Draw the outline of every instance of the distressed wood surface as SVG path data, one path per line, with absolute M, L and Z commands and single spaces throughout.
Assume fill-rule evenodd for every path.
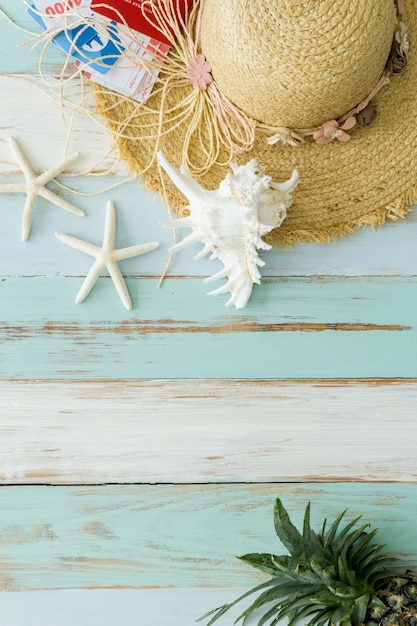
M 143 241 L 159 241 L 160 247 L 151 254 L 128 260 L 124 264 L 124 272 L 130 275 L 160 276 L 166 264 L 173 241 L 172 231 L 163 227 L 160 222 L 168 219 L 168 212 L 157 195 L 146 190 L 135 180 L 109 191 L 92 197 L 79 196 L 50 184 L 51 189 L 86 212 L 86 218 L 77 217 L 38 199 L 34 214 L 31 236 L 28 242 L 22 244 L 20 237 L 24 195 L 0 194 L 0 215 L 4 217 L 0 234 L 2 250 L 0 261 L 0 274 L 8 276 L 83 276 L 88 269 L 89 258 L 60 243 L 53 235 L 57 230 L 100 244 L 102 240 L 106 200 L 113 199 L 117 210 L 117 225 L 116 244 L 121 247 Z M 417 271 L 417 216 L 412 212 L 404 223 L 389 224 L 377 231 L 363 229 L 357 235 L 345 238 L 336 244 L 295 246 L 290 249 L 273 249 L 261 255 L 266 264 L 262 269 L 263 276 L 358 275 L 415 275 Z M 202 246 L 197 244 L 176 254 L 167 274 L 173 276 L 207 276 L 220 270 L 220 262 L 207 259 L 193 260 Z M 108 186 L 122 180 L 122 177 L 91 178 L 74 176 L 61 178 L 60 181 L 78 193 L 89 194 L 99 193 Z M 62 151 L 55 154 L 56 140 L 42 144 L 41 133 L 35 132 L 31 138 L 49 149 L 42 167 L 48 168 L 55 158 L 62 158 Z M 7 181 L 21 181 L 13 170 L 13 177 L 0 173 L 0 179 Z M 28 153 L 35 159 L 38 152 L 35 145 Z M 190 231 L 183 229 L 177 232 L 180 239 Z M 26 137 L 22 136 L 21 143 L 26 144 Z
M 347 382 L 338 380 L 309 382 L 247 381 L 157 381 L 100 383 L 0 383 L 0 481 L 10 484 L 43 484 L 161 482 L 189 482 L 238 481 L 247 482 L 325 480 L 416 481 L 417 403 L 417 381 L 391 383 L 381 380 Z
M 25 592 L 24 597 L 19 593 L 0 593 L 1 615 L 6 626 L 55 626 L 74 626 L 78 624 L 82 626 L 113 626 L 120 622 L 125 626 L 136 626 L 146 620 L 147 626 L 162 626 L 166 624 L 173 626 L 194 626 L 197 619 L 214 607 L 219 606 L 244 593 L 248 588 L 212 589 L 182 588 L 184 589 L 162 589 L 72 590 Z M 219 622 L 219 626 L 230 626 L 239 613 L 239 607 Z
M 416 308 L 417 216 L 375 232 L 368 230 L 326 247 L 311 245 L 266 254 L 263 275 L 289 278 L 267 279 L 243 313 L 224 309 L 224 298 L 208 298 L 201 279 L 169 279 L 158 292 L 156 284 L 166 262 L 173 235 L 159 226 L 167 211 L 160 200 L 133 182 L 95 195 L 125 178 L 125 170 L 108 151 L 112 141 L 104 128 L 86 116 L 60 112 L 57 86 L 63 58 L 52 45 L 46 53 L 43 67 L 48 88 L 37 78 L 39 51 L 15 46 L 31 36 L 12 28 L 0 14 L 0 181 L 9 183 L 20 176 L 6 139 L 12 134 L 21 141 L 38 170 L 46 169 L 66 152 L 81 151 L 81 158 L 62 180 L 77 194 L 56 187 L 60 194 L 86 210 L 87 218 L 78 219 L 40 201 L 35 211 L 31 241 L 19 242 L 23 196 L 0 194 L 0 465 L 0 492 L 0 610 L 5 626 L 55 626 L 133 624 L 190 626 L 198 615 L 230 598 L 256 580 L 258 575 L 233 557 L 251 550 L 277 550 L 271 514 L 274 497 L 281 495 L 299 523 L 306 501 L 312 500 L 314 522 L 348 507 L 350 516 L 362 513 L 380 528 L 379 538 L 395 553 L 404 553 L 409 563 L 417 563 L 415 430 L 417 369 L 415 315 Z M 122 264 L 136 308 L 125 312 L 109 279 L 102 279 L 82 307 L 72 304 L 91 260 L 55 241 L 55 230 L 100 243 L 106 199 L 114 199 L 118 212 L 117 244 L 121 247 L 144 241 L 161 241 L 158 251 Z M 205 276 L 216 271 L 216 263 L 192 261 L 198 246 L 178 254 L 168 272 L 175 277 Z M 22 26 L 34 32 L 37 28 L 26 15 L 24 3 L 0 0 L 0 7 Z M 395 484 L 306 482 L 312 480 L 399 481 Z M 101 483 L 96 486 L 23 486 L 36 483 Z M 64 96 L 79 101 L 79 82 L 66 87 Z M 93 178 L 77 175 L 92 167 L 101 175 Z M 269 484 L 224 484 L 228 481 L 265 481 Z M 171 484 L 122 485 L 131 481 Z M 320 275 L 334 278 L 301 278 Z
M 206 297 L 207 285 L 198 279 L 167 280 L 159 291 L 153 279 L 131 279 L 127 281 L 135 308 L 129 313 L 121 304 L 110 279 L 101 279 L 83 305 L 74 305 L 73 300 L 81 285 L 81 279 L 21 278 L 3 278 L 0 284 L 1 311 L 0 342 L 0 379 L 65 379 L 236 378 L 310 378 L 385 377 L 415 378 L 417 373 L 416 328 L 417 291 L 415 278 L 321 279 L 268 279 L 254 294 L 246 309 L 239 311 L 223 307 L 224 298 Z
M 417 537 L 415 531 L 417 485 L 407 484 L 294 484 L 177 486 L 173 485 L 73 487 L 4 487 L 0 489 L 0 590 L 118 587 L 240 587 L 252 584 L 262 576 L 236 560 L 235 555 L 256 551 L 272 552 L 282 550 L 275 537 L 272 515 L 275 496 L 283 499 L 296 524 L 301 523 L 304 507 L 309 500 L 313 507 L 312 524 L 319 524 L 324 516 L 331 518 L 349 506 L 348 519 L 362 513 L 367 521 L 380 529 L 378 536 L 388 551 L 405 556 L 408 566 L 417 563 Z

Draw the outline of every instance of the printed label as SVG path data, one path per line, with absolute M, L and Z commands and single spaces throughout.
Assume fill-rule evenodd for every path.
M 152 19 L 153 15 L 152 3 L 147 0 L 91 0 L 91 7 L 94 11 L 120 23 L 124 23 L 131 28 L 141 33 L 153 38 L 170 46 L 174 44 L 175 36 L 169 39 L 159 30 L 155 19 Z M 188 8 L 191 6 L 193 0 L 175 0 L 172 4 L 175 11 L 174 19 L 184 18 Z M 166 5 L 165 0 L 153 0 L 153 4 L 166 10 Z M 143 13 L 147 14 L 146 18 Z
M 60 15 L 54 17 L 53 28 L 63 29 L 53 38 L 53 43 L 72 56 L 95 71 L 104 74 L 118 61 L 124 49 L 118 33 L 118 25 L 114 22 L 107 21 L 98 31 L 94 26 L 94 16 L 89 7 L 89 0 L 77 0 L 80 4 L 80 9 L 84 12 L 82 17 L 72 14 L 70 18 Z M 42 13 L 46 0 L 37 0 L 36 4 L 29 8 L 28 12 L 44 30 L 51 27 L 50 21 L 43 17 Z

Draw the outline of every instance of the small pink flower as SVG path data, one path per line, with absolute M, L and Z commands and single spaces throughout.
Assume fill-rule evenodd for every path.
M 326 144 L 331 142 L 335 139 L 341 142 L 348 142 L 351 138 L 349 134 L 345 131 L 352 129 L 356 125 L 356 121 L 355 117 L 351 116 L 341 125 L 335 120 L 330 120 L 324 123 L 321 129 L 313 133 L 314 140 L 319 144 Z
M 213 80 L 211 73 L 211 66 L 206 60 L 204 54 L 198 54 L 196 58 L 191 59 L 187 68 L 186 69 L 187 76 L 189 76 L 193 87 L 197 88 L 201 90 L 206 90 L 208 86 Z

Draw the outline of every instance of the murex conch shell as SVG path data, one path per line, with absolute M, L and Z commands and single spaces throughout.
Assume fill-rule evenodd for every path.
M 232 173 L 229 173 L 216 190 L 205 190 L 191 176 L 185 168 L 178 170 L 171 165 L 163 154 L 158 152 L 158 161 L 176 186 L 188 198 L 190 215 L 186 217 L 162 223 L 169 228 L 190 228 L 194 231 L 173 247 L 171 251 L 176 252 L 201 241 L 203 248 L 194 259 L 202 258 L 211 253 L 210 259 L 218 259 L 225 265 L 221 271 L 205 279 L 205 283 L 224 278 L 228 279 L 226 283 L 208 295 L 216 295 L 230 292 L 231 296 L 225 306 L 245 307 L 251 295 L 254 282 L 260 284 L 262 278 L 258 268 L 266 264 L 258 255 L 258 250 L 268 250 L 272 247 L 261 238 L 273 229 L 281 225 L 286 216 L 286 210 L 292 203 L 291 194 L 298 183 L 298 174 L 295 169 L 290 179 L 283 183 L 274 183 L 264 170 L 254 159 L 241 166 L 231 164 Z

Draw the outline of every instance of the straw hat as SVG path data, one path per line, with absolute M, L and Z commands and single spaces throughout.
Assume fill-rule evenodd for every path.
M 156 161 L 156 152 L 161 149 L 175 166 L 184 165 L 203 187 L 214 190 L 229 170 L 230 161 L 243 164 L 254 157 L 275 182 L 288 179 L 295 167 L 299 171 L 300 183 L 293 195 L 293 203 L 282 226 L 268 235 L 267 241 L 285 244 L 310 241 L 325 242 L 366 225 L 376 226 L 405 215 L 417 194 L 417 7 L 415 0 L 195 0 L 185 28 L 178 28 L 178 40 L 167 61 L 161 64 L 160 82 L 146 105 L 140 105 L 100 87 L 95 87 L 96 105 L 116 134 L 122 154 L 134 172 L 145 175 L 146 184 L 162 193 L 178 212 L 188 204 L 184 197 L 163 174 Z M 164 15 L 158 22 L 162 30 L 174 27 Z M 172 6 L 178 0 L 166 0 Z

